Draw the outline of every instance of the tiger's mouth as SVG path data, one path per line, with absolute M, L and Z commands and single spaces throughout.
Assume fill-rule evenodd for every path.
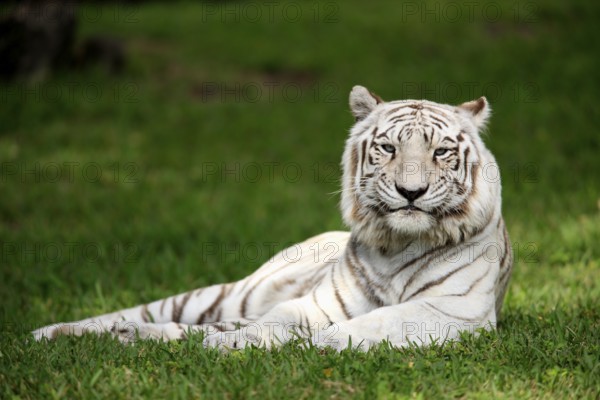
M 425 212 L 425 211 L 411 204 L 408 205 L 403 207 L 401 207 L 396 210 L 413 211 Z
M 405 206 L 397 208 L 392 208 L 386 205 L 383 209 L 387 212 L 385 213 L 391 214 L 395 213 L 399 211 L 404 211 L 408 214 L 417 213 L 415 212 L 420 212 L 428 214 L 428 212 L 412 204 L 410 204 Z

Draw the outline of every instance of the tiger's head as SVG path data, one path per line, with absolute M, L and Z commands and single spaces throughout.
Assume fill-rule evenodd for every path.
M 345 222 L 351 227 L 356 238 L 370 245 L 392 250 L 416 239 L 427 240 L 435 244 L 458 243 L 472 236 L 485 227 L 500 210 L 500 185 L 498 168 L 493 157 L 482 142 L 479 132 L 485 125 L 490 114 L 490 107 L 484 97 L 455 107 L 424 100 L 405 100 L 385 102 L 362 86 L 354 86 L 350 95 L 351 110 L 356 120 L 346 144 L 343 160 L 342 212 Z

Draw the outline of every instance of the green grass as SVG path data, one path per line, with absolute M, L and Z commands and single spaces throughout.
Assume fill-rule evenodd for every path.
M 316 20 L 313 2 L 299 3 L 304 14 L 298 22 L 285 21 L 280 12 L 286 3 L 278 3 L 272 23 L 265 9 L 259 22 L 222 20 L 197 4 L 146 4 L 134 9 L 105 7 L 97 21 L 91 5 L 79 28 L 83 35 L 108 31 L 125 39 L 130 58 L 126 73 L 113 79 L 97 71 L 60 73 L 30 90 L 21 85 L 2 86 L 0 93 L 0 242 L 2 246 L 0 277 L 0 398 L 107 397 L 339 397 L 597 398 L 600 393 L 600 225 L 599 48 L 596 21 L 600 6 L 587 1 L 499 3 L 499 20 L 482 17 L 482 4 L 455 21 L 447 2 L 440 2 L 442 17 L 413 15 L 398 2 L 383 1 L 367 5 L 355 0 L 321 4 Z M 338 210 L 339 161 L 351 120 L 346 99 L 351 86 L 362 83 L 385 98 L 422 97 L 455 104 L 486 94 L 495 109 L 486 141 L 496 156 L 503 174 L 504 215 L 514 244 L 516 263 L 499 330 L 441 348 L 390 350 L 384 346 L 367 354 L 305 350 L 290 345 L 272 352 L 254 350 L 226 355 L 201 349 L 197 340 L 183 343 L 146 343 L 125 347 L 108 338 L 62 338 L 52 343 L 28 343 L 29 330 L 54 322 L 76 320 L 210 284 L 240 279 L 258 267 L 275 250 L 320 232 L 343 228 Z M 251 89 L 254 83 L 279 79 L 272 100 L 265 93 L 255 102 L 251 92 L 210 96 L 204 90 L 208 81 Z M 302 96 L 296 101 L 281 90 L 285 83 L 301 81 Z M 238 170 L 242 176 L 212 174 L 214 167 Z M 263 177 L 254 180 L 257 165 Z

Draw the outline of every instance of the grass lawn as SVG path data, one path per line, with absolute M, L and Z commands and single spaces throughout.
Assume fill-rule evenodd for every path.
M 124 38 L 129 54 L 127 72 L 114 79 L 98 71 L 66 72 L 29 87 L 18 84 L 0 87 L 0 304 L 0 398 L 187 397 L 328 398 L 332 397 L 391 398 L 597 398 L 600 394 L 600 115 L 600 49 L 597 26 L 600 4 L 585 0 L 477 3 L 432 2 L 426 6 L 418 2 L 344 0 L 340 2 L 229 2 L 225 9 L 194 3 L 151 3 L 133 7 L 88 5 L 79 11 L 81 34 L 108 33 Z M 444 347 L 397 350 L 382 348 L 366 353 L 300 350 L 292 345 L 270 352 L 255 349 L 226 355 L 202 349 L 197 341 L 164 344 L 151 342 L 125 347 L 107 337 L 60 338 L 53 343 L 30 343 L 28 331 L 55 322 L 76 320 L 219 282 L 232 281 L 251 273 L 275 251 L 320 232 L 344 228 L 338 211 L 339 165 L 344 141 L 352 121 L 346 97 L 353 84 L 363 84 L 386 99 L 421 98 L 456 104 L 487 94 L 494 111 L 486 141 L 502 167 L 504 213 L 515 251 L 516 263 L 499 330 Z

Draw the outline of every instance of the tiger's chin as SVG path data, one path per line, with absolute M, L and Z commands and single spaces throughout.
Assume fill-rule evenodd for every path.
M 411 207 L 404 207 L 394 209 L 390 208 L 386 213 L 382 213 L 380 208 L 376 210 L 365 208 L 355 214 L 362 216 L 349 222 L 354 239 L 370 247 L 382 250 L 389 254 L 404 250 L 407 245 L 416 241 L 429 246 L 440 246 L 452 242 L 457 243 L 460 237 L 459 232 L 456 228 L 457 223 L 450 223 L 433 212 Z
M 386 216 L 386 222 L 391 230 L 403 236 L 420 236 L 430 231 L 435 228 L 435 219 L 430 214 L 418 209 L 400 209 L 391 213 Z

